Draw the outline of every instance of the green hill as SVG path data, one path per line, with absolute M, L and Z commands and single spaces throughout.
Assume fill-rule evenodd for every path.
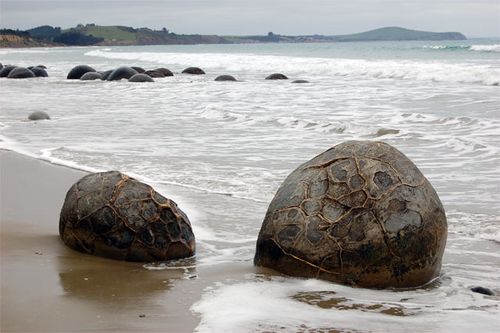
M 466 38 L 464 35 L 458 32 L 445 32 L 441 33 L 422 31 L 414 30 L 398 27 L 386 27 L 355 34 L 345 35 L 331 36 L 332 40 L 339 41 L 393 41 L 416 40 L 465 40 Z

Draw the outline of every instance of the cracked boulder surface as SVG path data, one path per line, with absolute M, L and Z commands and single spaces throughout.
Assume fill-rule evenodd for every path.
M 67 194 L 60 214 L 59 233 L 64 243 L 71 248 L 81 252 L 114 259 L 144 262 L 159 261 L 189 257 L 195 254 L 195 238 L 188 217 L 177 206 L 175 202 L 162 196 L 149 186 L 117 171 L 90 174 L 82 178 L 70 188 Z
M 254 261 L 255 265 L 267 267 L 292 276 L 318 278 L 343 284 L 369 288 L 407 288 L 420 286 L 436 278 L 439 274 L 447 236 L 447 224 L 444 209 L 437 194 L 432 186 L 419 170 L 405 155 L 386 143 L 365 141 L 349 141 L 333 147 L 302 165 L 290 174 L 279 188 L 268 209 L 259 234 Z

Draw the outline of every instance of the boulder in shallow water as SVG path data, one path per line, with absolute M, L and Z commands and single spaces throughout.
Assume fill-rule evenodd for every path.
M 48 73 L 47 72 L 44 68 L 36 66 L 31 68 L 30 69 L 36 77 L 48 77 Z
M 283 74 L 279 73 L 275 73 L 270 75 L 265 78 L 267 80 L 285 80 L 289 78 Z
M 32 113 L 28 116 L 29 121 L 30 120 L 49 120 L 50 118 L 50 117 L 46 112 L 42 111 L 36 111 Z
M 114 71 L 112 70 L 106 70 L 108 71 L 97 72 L 101 74 L 101 80 L 107 80 L 107 79 L 112 72 Z
M 0 77 L 8 77 L 9 73 L 15 68 L 17 67 L 12 65 L 11 65 L 7 65 L 0 69 Z
M 30 70 L 26 68 L 22 67 L 17 67 L 10 71 L 10 72 L 7 77 L 11 79 L 18 79 L 31 78 L 35 77 L 35 74 Z
M 102 74 L 98 72 L 88 72 L 84 74 L 80 79 L 81 80 L 87 81 L 88 80 L 102 80 Z
M 495 294 L 491 289 L 479 286 L 475 286 L 477 287 L 472 287 L 471 290 L 472 291 L 476 293 L 480 293 L 481 294 L 490 296 L 494 296 Z
M 77 80 L 81 78 L 85 73 L 90 72 L 95 72 L 97 71 L 93 68 L 87 65 L 80 65 L 73 67 L 70 71 L 67 76 L 67 79 L 75 79 Z
M 229 75 L 221 75 L 217 77 L 216 77 L 214 81 L 237 81 L 233 76 Z
M 144 73 L 145 71 L 145 69 L 141 67 L 135 66 L 131 66 L 131 68 L 135 70 L 139 73 Z
M 133 76 L 138 73 L 137 71 L 130 67 L 123 66 L 116 69 L 112 71 L 110 75 L 107 77 L 107 81 L 114 81 L 124 79 L 129 79 Z
M 301 79 L 296 80 L 292 81 L 292 83 L 298 84 L 309 83 L 309 81 Z
M 62 239 L 67 246 L 81 252 L 115 259 L 146 262 L 153 261 L 159 261 L 189 257 L 195 254 L 195 240 L 190 223 L 187 217 L 172 200 L 165 198 L 148 185 L 127 176 L 117 171 L 89 174 L 81 179 L 70 188 L 66 196 L 60 215 L 59 232 Z
M 345 284 L 371 288 L 395 287 L 399 288 L 416 287 L 427 283 L 439 275 L 447 234 L 447 224 L 444 209 L 433 187 L 414 164 L 403 154 L 391 146 L 382 142 L 350 141 L 335 146 L 300 166 L 288 176 L 278 190 L 269 207 L 259 234 L 254 261 L 256 265 L 272 268 L 288 275 L 323 279 Z
M 206 73 L 200 68 L 196 67 L 195 67 L 188 67 L 181 72 L 185 74 L 202 75 Z
M 132 82 L 154 82 L 154 81 L 151 77 L 146 74 L 139 73 L 134 75 L 127 81 Z

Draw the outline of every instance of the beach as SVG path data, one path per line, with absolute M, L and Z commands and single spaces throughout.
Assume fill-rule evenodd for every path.
M 1 330 L 8 332 L 144 331 L 149 332 L 462 332 L 492 332 L 500 325 L 500 298 L 471 292 L 473 286 L 482 286 L 500 294 L 499 168 L 500 160 L 500 119 L 498 115 L 500 71 L 497 40 L 472 40 L 466 41 L 240 45 L 156 46 L 0 49 L 0 62 L 25 66 L 45 64 L 50 77 L 21 80 L 0 79 L 0 138 Z M 356 288 L 318 280 L 288 277 L 253 265 L 257 237 L 269 204 L 283 180 L 298 166 L 334 145 L 351 140 L 385 141 L 405 154 L 431 182 L 444 206 L 448 223 L 448 235 L 440 277 L 429 286 L 408 290 L 376 290 Z M 68 188 L 86 173 L 117 170 L 146 183 L 166 197 L 174 200 L 190 219 L 196 239 L 196 256 L 185 260 L 150 263 L 123 262 L 82 254 L 64 246 L 58 235 L 59 214 Z M 66 80 L 67 73 L 77 64 L 87 64 L 101 71 L 128 65 L 150 69 L 168 67 L 175 76 L 144 83 Z M 36 110 L 49 113 L 51 120 L 28 121 L 27 116 Z M 182 70 L 190 66 L 200 66 L 207 75 L 185 75 Z M 291 80 L 264 80 L 267 75 L 280 71 Z M 238 82 L 217 82 L 213 79 L 222 74 L 234 75 Z M 297 78 L 311 83 L 291 84 Z

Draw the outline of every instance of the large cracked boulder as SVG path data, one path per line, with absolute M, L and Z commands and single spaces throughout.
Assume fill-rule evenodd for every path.
M 444 209 L 433 187 L 414 164 L 403 154 L 391 146 L 382 142 L 350 141 L 335 146 L 302 165 L 290 174 L 278 190 L 267 211 L 258 239 L 254 263 L 259 266 L 265 266 L 292 276 L 319 278 L 344 284 L 372 288 L 394 287 L 399 288 L 416 287 L 427 283 L 439 275 L 447 234 L 447 224 Z
M 117 171 L 96 173 L 85 176 L 72 186 L 67 193 L 60 215 L 59 231 L 62 239 L 67 246 L 81 252 L 115 259 L 146 262 L 183 258 L 192 256 L 195 252 L 195 238 L 188 218 L 177 206 L 175 202 L 164 197 L 155 191 L 152 187 L 127 176 Z

